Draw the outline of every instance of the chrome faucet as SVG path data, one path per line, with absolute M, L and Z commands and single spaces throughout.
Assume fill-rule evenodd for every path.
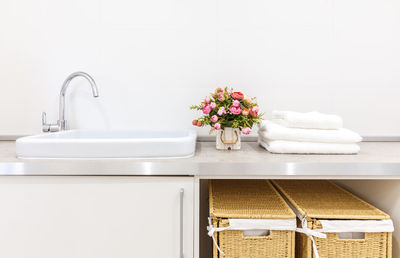
M 43 132 L 54 132 L 67 130 L 68 126 L 67 127 L 67 122 L 65 119 L 65 98 L 66 92 L 71 81 L 73 79 L 76 77 L 82 76 L 88 80 L 91 86 L 93 95 L 94 97 L 98 97 L 99 96 L 98 91 L 98 89 L 94 80 L 91 76 L 86 73 L 82 72 L 75 72 L 68 76 L 66 80 L 64 82 L 62 86 L 60 94 L 59 107 L 59 119 L 57 123 L 58 124 L 48 124 L 46 121 L 46 114 L 44 111 L 42 114 L 42 128 Z

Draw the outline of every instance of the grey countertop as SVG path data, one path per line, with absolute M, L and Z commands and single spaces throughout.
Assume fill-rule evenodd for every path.
M 183 159 L 87 159 L 83 160 L 75 159 L 39 159 L 33 160 L 15 158 L 15 141 L 0 141 L 0 175 L 145 175 L 198 176 L 202 178 L 252 178 L 256 177 L 265 178 L 338 178 L 387 179 L 400 179 L 400 142 L 361 142 L 361 152 L 357 155 L 294 155 L 272 154 L 260 147 L 254 142 L 243 142 L 241 151 L 219 151 L 215 149 L 215 142 L 198 142 L 195 157 Z

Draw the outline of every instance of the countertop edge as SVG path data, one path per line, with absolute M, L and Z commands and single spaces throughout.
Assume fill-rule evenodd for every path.
M 244 178 L 249 177 L 294 178 L 330 178 L 334 179 L 341 178 L 365 178 L 400 179 L 400 163 L 295 163 L 291 162 L 283 163 L 267 163 L 257 162 L 245 163 L 241 162 L 235 163 L 204 162 L 180 163 L 137 162 L 128 166 L 99 167 L 95 165 L 93 166 L 83 166 L 72 164 L 68 166 L 54 164 L 50 165 L 44 164 L 34 164 L 19 162 L 4 162 L 0 164 L 0 176 L 86 176 L 191 176 L 198 176 L 201 178 Z
M 19 159 L 15 158 L 15 142 L 0 142 L 0 176 L 24 175 L 45 176 L 172 176 L 193 176 L 201 179 L 214 178 L 329 178 L 335 179 L 339 178 L 382 179 L 400 179 L 400 142 L 361 143 L 361 151 L 359 155 L 296 155 L 274 154 L 269 153 L 253 142 L 242 142 L 242 149 L 238 151 L 219 151 L 215 149 L 215 142 L 201 142 L 197 144 L 195 157 L 184 159 L 151 159 L 147 160 L 139 159 L 86 159 L 82 160 L 66 159 L 39 159 L 35 160 Z

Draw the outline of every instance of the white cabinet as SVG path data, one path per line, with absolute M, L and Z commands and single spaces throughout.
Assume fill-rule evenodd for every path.
M 193 258 L 193 198 L 194 181 L 192 177 L 172 177 L 88 176 L 2 176 L 0 180 L 0 257 L 13 258 L 147 258 L 180 258 L 180 247 L 182 238 L 184 258 Z M 180 192 L 182 188 L 184 192 L 182 197 Z

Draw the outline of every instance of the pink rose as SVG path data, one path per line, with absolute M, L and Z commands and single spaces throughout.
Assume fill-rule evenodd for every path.
M 210 97 L 206 97 L 205 100 L 205 101 L 207 104 L 210 103 Z
M 218 121 L 218 117 L 215 115 L 214 115 L 211 117 L 211 121 L 215 123 L 216 122 Z
M 253 117 L 257 117 L 259 109 L 259 108 L 257 105 L 255 108 L 254 106 L 251 110 L 250 108 L 250 115 Z
M 232 105 L 229 109 L 229 111 L 233 114 L 238 115 L 236 114 L 241 114 L 241 110 L 242 112 L 240 105 L 239 107 Z
M 248 128 L 243 128 L 242 131 L 243 134 L 247 135 L 251 133 L 251 129 L 247 127 Z
M 204 106 L 203 109 L 203 113 L 205 114 L 209 114 L 211 111 L 211 106 L 208 104 Z
M 221 115 L 226 114 L 226 111 L 224 107 L 222 107 L 218 110 L 217 114 L 220 116 L 223 116 Z
M 222 94 L 218 96 L 218 100 L 220 101 L 224 101 L 224 98 Z
M 221 128 L 221 124 L 220 123 L 216 123 L 214 126 L 214 129 L 219 130 Z
M 233 101 L 233 102 L 232 106 L 236 107 L 240 107 L 240 102 L 237 100 Z
M 211 102 L 211 104 L 210 105 L 213 110 L 216 106 L 216 103 L 215 102 Z

